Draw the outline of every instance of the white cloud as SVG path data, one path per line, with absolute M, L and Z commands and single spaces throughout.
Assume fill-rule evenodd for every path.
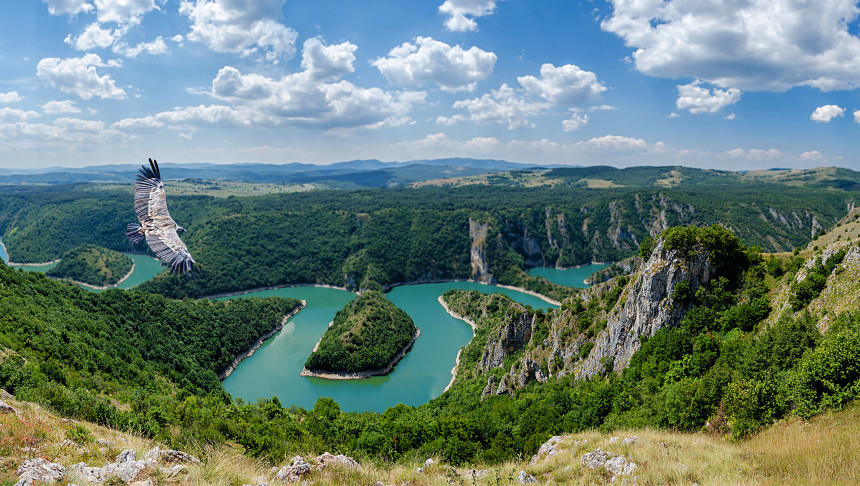
M 854 0 L 824 0 L 799 2 L 794 0 L 740 0 L 724 2 L 694 2 L 682 0 L 610 0 L 614 8 L 612 14 L 601 23 L 602 29 L 619 35 L 633 51 L 632 58 L 637 69 L 648 75 L 664 77 L 694 77 L 719 86 L 753 90 L 783 91 L 796 86 L 811 86 L 823 90 L 852 89 L 858 86 L 857 74 L 860 70 L 860 39 L 849 30 L 858 16 L 858 7 Z
M 107 48 L 120 38 L 126 33 L 126 29 L 122 28 L 103 28 L 100 23 L 94 22 L 88 26 L 79 36 L 74 37 L 70 34 L 65 38 L 65 42 L 79 50 L 89 50 L 97 48 Z
M 440 12 L 449 16 L 445 23 L 446 28 L 451 31 L 458 32 L 472 31 L 477 30 L 477 23 L 471 17 L 479 17 L 492 14 L 495 10 L 496 0 L 446 0 L 439 8 Z
M 354 72 L 355 53 L 357 46 L 349 42 L 344 42 L 340 44 L 325 46 L 319 38 L 312 38 L 305 41 L 303 48 L 302 68 L 306 70 L 314 79 L 335 79 L 345 74 Z
M 523 89 L 517 90 L 503 83 L 500 88 L 478 98 L 456 101 L 452 107 L 456 109 L 466 109 L 472 122 L 483 124 L 507 124 L 509 129 L 535 126 L 531 118 L 555 107 L 560 107 L 578 111 L 583 105 L 598 101 L 606 89 L 598 80 L 594 73 L 585 71 L 574 65 L 568 65 L 557 67 L 551 64 L 543 64 L 540 78 L 533 76 L 522 76 L 517 78 Z M 436 123 L 452 124 L 465 119 L 456 115 L 452 117 L 439 117 Z M 569 119 L 566 126 L 572 126 Z M 597 109 L 607 109 L 602 106 Z
M 121 120 L 113 125 L 120 130 L 140 130 L 178 127 L 185 131 L 196 125 L 211 125 L 257 127 L 293 125 L 338 129 L 341 135 L 348 129 L 364 128 L 369 129 L 409 123 L 408 113 L 412 106 L 424 101 L 425 93 L 418 91 L 389 92 L 376 88 L 361 88 L 347 81 L 338 79 L 341 75 L 351 71 L 355 46 L 349 43 L 326 46 L 315 38 L 305 43 L 302 64 L 305 70 L 276 79 L 258 74 L 244 74 L 234 67 L 226 66 L 220 69 L 208 93 L 226 104 L 219 105 L 187 107 L 146 117 Z
M 7 107 L 2 107 L 0 110 L 0 120 L 4 121 L 11 120 L 20 120 L 25 121 L 32 118 L 36 118 L 41 116 L 38 112 L 27 110 L 16 109 Z
M 831 105 L 825 105 L 817 107 L 810 116 L 810 120 L 823 123 L 829 123 L 834 118 L 844 116 L 845 109 L 837 105 Z
M 695 114 L 704 113 L 715 113 L 720 111 L 724 107 L 736 103 L 740 100 L 741 94 L 740 89 L 728 89 L 722 90 L 715 88 L 712 91 L 700 86 L 701 81 L 697 80 L 689 84 L 676 86 L 680 97 L 676 100 L 676 105 L 679 110 L 687 110 L 691 113 Z
M 97 67 L 109 66 L 114 67 L 120 65 L 115 61 L 109 61 L 105 64 L 97 54 L 87 54 L 82 57 L 62 59 L 56 58 L 44 58 L 37 64 L 37 77 L 48 81 L 54 86 L 65 92 L 74 94 L 84 99 L 95 97 L 113 99 L 121 99 L 126 97 L 125 91 L 121 88 L 117 87 L 113 79 L 108 75 L 98 76 Z
M 64 15 L 62 14 L 74 15 L 78 13 L 91 11 L 93 7 L 89 0 L 43 0 L 43 3 L 47 4 L 49 13 L 53 15 Z
M 642 139 L 616 135 L 605 135 L 605 136 L 593 138 L 589 140 L 576 143 L 576 146 L 592 153 L 629 153 L 642 152 L 649 149 L 648 143 Z
M 112 22 L 120 25 L 128 24 L 133 25 L 139 25 L 145 13 L 159 9 L 154 0 L 95 0 L 98 21 L 104 23 Z
M 589 117 L 588 114 L 581 114 L 573 111 L 571 118 L 563 121 L 562 124 L 564 131 L 574 131 L 579 129 L 587 125 L 589 121 Z
M 541 98 L 554 105 L 577 106 L 587 103 L 595 102 L 601 99 L 601 93 L 605 91 L 606 87 L 598 81 L 595 73 L 583 70 L 577 66 L 569 64 L 557 67 L 552 64 L 546 63 L 541 66 L 540 73 L 540 78 L 531 75 L 518 77 L 518 81 L 524 88 L 527 94 L 537 98 Z
M 76 107 L 74 101 L 68 100 L 64 100 L 60 101 L 50 101 L 40 106 L 45 114 L 58 114 L 79 113 L 81 110 Z
M 860 123 L 860 110 L 856 110 L 858 111 L 853 112 L 854 120 L 856 123 Z
M 731 113 L 730 113 L 723 118 L 726 120 L 733 120 L 736 118 L 736 114 L 733 112 Z
M 15 91 L 10 91 L 12 92 L 0 93 L 0 103 L 14 103 L 22 100 L 23 98 Z
M 799 159 L 805 161 L 809 161 L 818 162 L 825 161 L 827 158 L 820 152 L 816 150 L 804 152 L 799 155 Z
M 786 159 L 790 156 L 775 148 L 767 149 L 753 149 L 745 150 L 742 148 L 736 148 L 725 152 L 724 154 L 731 158 L 740 158 L 758 161 L 772 161 Z
M 418 87 L 430 82 L 447 91 L 474 90 L 478 81 L 489 78 L 492 74 L 497 57 L 495 53 L 485 51 L 473 46 L 466 51 L 460 45 L 452 46 L 429 37 L 417 37 L 414 43 L 406 42 L 392 49 L 386 57 L 379 58 L 372 62 L 390 83 L 401 86 Z
M 93 147 L 102 147 L 108 143 L 120 143 L 129 138 L 118 130 L 106 127 L 102 121 L 83 120 L 75 118 L 64 117 L 56 120 L 49 124 L 41 123 L 29 123 L 24 121 L 5 123 L 0 123 L 0 139 L 7 149 L 29 151 L 39 150 L 82 151 L 92 151 Z
M 162 37 L 158 36 L 157 38 L 149 42 L 140 43 L 132 47 L 127 46 L 123 43 L 119 43 L 113 47 L 113 51 L 130 58 L 136 58 L 139 54 L 144 53 L 152 55 L 156 55 L 165 54 L 169 52 L 168 48 Z
M 191 31 L 186 35 L 189 40 L 206 44 L 213 51 L 221 53 L 236 53 L 244 56 L 263 51 L 269 60 L 292 57 L 295 53 L 296 31 L 278 22 L 284 0 L 260 0 L 253 2 L 242 0 L 183 0 L 178 11 L 192 20 Z
M 669 118 L 671 119 L 680 118 L 681 115 L 675 112 L 673 112 L 669 114 L 668 117 Z
M 549 107 L 546 102 L 531 102 L 520 97 L 514 90 L 506 84 L 502 84 L 498 90 L 492 90 L 490 94 L 485 94 L 479 98 L 457 101 L 452 105 L 456 109 L 465 109 L 469 112 L 471 121 L 481 124 L 507 124 L 509 129 L 513 129 L 534 126 L 529 118 L 542 112 Z

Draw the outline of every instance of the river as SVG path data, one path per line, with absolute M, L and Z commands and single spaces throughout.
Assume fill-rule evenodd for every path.
M 449 289 L 476 290 L 487 293 L 501 293 L 535 309 L 550 309 L 554 306 L 535 296 L 514 290 L 471 282 L 447 282 L 396 286 L 387 295 L 390 300 L 409 314 L 422 332 L 411 349 L 389 375 L 359 380 L 332 380 L 298 376 L 305 361 L 338 310 L 355 298 L 355 294 L 344 290 L 324 287 L 290 287 L 252 292 L 218 300 L 275 296 L 290 297 L 307 301 L 307 306 L 289 320 L 282 330 L 264 343 L 253 355 L 243 360 L 231 375 L 222 382 L 224 387 L 232 396 L 248 401 L 277 396 L 284 405 L 311 408 L 319 397 L 333 397 L 345 411 L 382 411 L 399 403 L 415 406 L 425 403 L 441 394 L 449 382 L 458 351 L 472 339 L 472 330 L 467 324 L 448 315 L 438 302 L 437 298 Z M 163 269 L 159 261 L 147 256 L 129 254 L 135 262 L 135 272 L 118 288 L 130 288 L 152 278 Z M 592 265 L 567 270 L 543 269 L 553 271 L 546 275 L 551 281 L 578 287 L 586 287 L 581 281 L 603 265 Z M 53 265 L 17 267 L 44 273 Z M 0 257 L 7 261 L 7 256 L 0 247 Z
M 277 396 L 283 404 L 311 408 L 319 397 L 327 396 L 336 400 L 344 411 L 380 411 L 399 403 L 416 406 L 439 396 L 449 382 L 458 351 L 472 339 L 472 330 L 467 324 L 448 315 L 438 302 L 437 298 L 449 289 L 465 289 L 491 293 L 502 293 L 536 309 L 547 309 L 555 307 L 537 297 L 513 290 L 470 282 L 448 282 L 397 286 L 388 293 L 388 298 L 410 315 L 421 332 L 412 349 L 396 366 L 389 375 L 359 380 L 331 380 L 298 376 L 305 361 L 338 310 L 355 297 L 352 293 L 342 290 L 318 287 L 288 287 L 245 294 L 235 298 L 278 296 L 307 300 L 307 307 L 290 319 L 282 331 L 267 341 L 250 357 L 244 360 L 222 384 L 231 395 L 249 401 Z M 588 269 L 578 269 L 579 275 Z
M 536 267 L 529 270 L 529 275 L 539 277 L 543 277 L 552 282 L 569 287 L 580 288 L 586 288 L 590 286 L 583 282 L 587 277 L 597 271 L 609 266 L 605 264 L 591 264 L 567 269 L 559 269 L 548 267 Z
M 134 287 L 153 278 L 164 269 L 160 261 L 147 255 L 125 253 L 134 261 L 134 270 L 131 276 L 130 276 L 115 288 L 126 289 Z M 15 268 L 45 273 L 58 264 L 55 262 L 42 265 L 11 265 Z M 4 247 L 0 244 L 0 256 L 4 263 L 8 262 L 8 256 L 5 251 Z M 84 289 L 101 293 L 102 289 L 95 289 L 85 285 L 80 285 Z

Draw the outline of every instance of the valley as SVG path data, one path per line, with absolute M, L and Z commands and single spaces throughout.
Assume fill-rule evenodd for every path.
M 639 475 L 645 482 L 732 481 L 735 476 L 707 470 L 712 459 L 684 459 L 686 472 L 664 463 L 654 444 L 735 439 L 741 446 L 691 454 L 716 454 L 757 483 L 778 475 L 740 452 L 777 423 L 805 420 L 851 405 L 860 376 L 852 363 L 858 332 L 852 275 L 856 275 L 858 224 L 852 191 L 828 185 L 834 173 L 798 174 L 724 188 L 697 172 L 646 170 L 635 175 L 642 186 L 632 187 L 630 172 L 598 174 L 615 186 L 589 183 L 567 187 L 509 187 L 500 179 L 476 186 L 318 192 L 225 198 L 175 197 L 177 218 L 189 227 L 188 246 L 201 263 L 190 276 L 140 274 L 133 291 L 115 289 L 96 294 L 28 272 L 3 269 L 3 301 L 11 313 L 0 317 L 0 384 L 22 401 L 39 403 L 53 413 L 129 431 L 202 455 L 201 444 L 232 444 L 242 454 L 276 466 L 299 451 L 312 457 L 326 450 L 352 455 L 362 463 L 395 464 L 374 471 L 425 485 L 441 479 L 437 473 L 470 475 L 467 465 L 487 467 L 498 483 L 514 482 L 521 469 L 549 485 L 610 479 L 562 459 L 522 463 L 556 435 L 567 457 L 593 453 L 595 445 L 653 466 Z M 411 317 L 422 333 L 389 374 L 360 380 L 329 380 L 299 375 L 311 350 L 336 314 L 359 294 L 377 292 Z M 54 258 L 59 247 L 49 245 L 54 226 L 72 231 L 64 246 L 79 238 L 110 247 L 113 237 L 101 227 L 84 235 L 74 230 L 94 218 L 120 225 L 128 217 L 107 215 L 123 205 L 123 195 L 77 187 L 15 188 L 0 189 L 0 229 L 13 257 L 29 255 L 37 262 Z M 91 351 L 78 335 L 121 340 L 123 358 L 142 365 L 146 375 L 127 376 L 108 348 Z M 215 376 L 276 324 L 272 310 L 293 316 L 219 384 Z M 628 271 L 607 273 L 604 281 L 588 288 L 584 279 L 605 266 L 587 263 L 623 259 Z M 427 467 L 426 476 L 407 475 L 403 467 L 429 457 L 453 469 Z M 618 448 L 601 433 L 638 435 L 642 444 Z M 67 337 L 98 365 L 57 351 Z M 158 322 L 122 311 L 154 304 Z M 43 300 L 75 311 L 69 325 Z M 171 329 L 168 348 L 153 340 L 155 329 Z M 439 304 L 441 300 L 475 327 L 453 317 Z M 203 322 L 214 324 L 217 336 L 205 336 Z M 230 293 L 216 299 L 173 299 Z M 248 317 L 265 308 L 265 321 Z M 151 257 L 132 254 L 136 266 Z M 666 428 L 685 433 L 671 439 Z

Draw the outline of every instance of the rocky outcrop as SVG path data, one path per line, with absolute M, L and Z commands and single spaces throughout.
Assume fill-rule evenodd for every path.
M 489 336 L 478 365 L 478 371 L 483 374 L 502 364 L 506 356 L 519 350 L 530 341 L 534 328 L 536 318 L 521 305 L 515 303 L 510 305 L 505 317 L 503 326 Z
M 357 469 L 361 466 L 351 457 L 340 454 L 336 456 L 326 452 L 314 459 L 309 463 L 301 456 L 296 456 L 292 458 L 290 465 L 283 466 L 277 473 L 274 478 L 275 481 L 290 482 L 297 482 L 302 481 L 303 477 L 314 471 L 318 471 L 331 466 L 338 466 L 353 469 Z
M 59 482 L 64 476 L 66 472 L 66 468 L 61 464 L 50 462 L 43 458 L 36 458 L 25 461 L 25 463 L 18 467 L 16 472 L 20 480 L 16 482 L 14 486 L 29 486 L 37 482 Z
M 630 475 L 637 469 L 637 465 L 626 456 L 604 451 L 598 448 L 594 451 L 583 455 L 580 461 L 582 467 L 587 467 L 591 469 L 603 468 L 612 474 L 611 482 L 615 482 L 618 476 L 626 475 Z
M 472 278 L 477 281 L 483 283 L 493 283 L 493 277 L 490 273 L 486 252 L 486 241 L 489 227 L 488 223 L 481 223 L 469 218 L 469 233 L 471 242 L 470 249 L 470 254 L 472 270 Z
M 678 251 L 667 251 L 661 239 L 656 246 L 647 262 L 643 264 L 621 296 L 622 305 L 615 308 L 609 317 L 607 326 L 596 338 L 594 347 L 576 372 L 577 377 L 585 378 L 611 370 L 620 370 L 627 366 L 631 357 L 640 347 L 642 336 L 651 337 L 662 328 L 677 325 L 690 308 L 690 301 L 672 298 L 672 291 L 678 282 L 688 282 L 693 293 L 701 285 L 708 282 L 714 270 L 707 251 L 697 251 L 689 258 Z

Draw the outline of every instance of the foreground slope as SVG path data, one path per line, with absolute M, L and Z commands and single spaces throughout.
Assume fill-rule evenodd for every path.
M 493 464 L 454 466 L 441 462 L 439 457 L 420 457 L 396 463 L 322 461 L 306 455 L 312 465 L 326 464 L 295 477 L 315 485 L 384 485 L 441 486 L 454 483 L 479 486 L 521 484 L 519 475 L 530 476 L 546 485 L 607 484 L 614 475 L 608 469 L 584 467 L 582 458 L 598 449 L 623 456 L 636 466 L 628 475 L 618 475 L 616 482 L 635 479 L 637 484 L 763 485 L 770 484 L 852 484 L 860 481 L 860 454 L 854 445 L 860 440 L 860 406 L 853 404 L 842 411 L 826 413 L 807 422 L 796 420 L 782 422 L 746 440 L 733 442 L 702 433 L 687 434 L 650 429 L 620 430 L 607 434 L 592 431 L 554 437 L 532 458 Z M 80 485 L 95 485 L 69 466 L 81 463 L 119 475 L 130 470 L 108 469 L 124 451 L 133 450 L 139 461 L 156 447 L 163 451 L 171 447 L 167 444 L 84 421 L 71 421 L 48 411 L 38 405 L 5 396 L 4 401 L 16 411 L 0 414 L 0 483 L 12 484 L 21 478 L 17 473 L 19 466 L 40 457 L 67 468 L 60 485 L 70 481 Z M 243 456 L 233 445 L 196 445 L 181 452 L 192 454 L 199 462 L 177 454 L 178 461 L 166 455 L 134 472 L 133 481 L 162 485 L 204 485 L 287 484 L 276 477 L 293 462 L 288 458 L 305 452 L 299 449 L 290 451 L 286 458 L 273 463 Z M 129 484 L 108 478 L 108 484 Z

